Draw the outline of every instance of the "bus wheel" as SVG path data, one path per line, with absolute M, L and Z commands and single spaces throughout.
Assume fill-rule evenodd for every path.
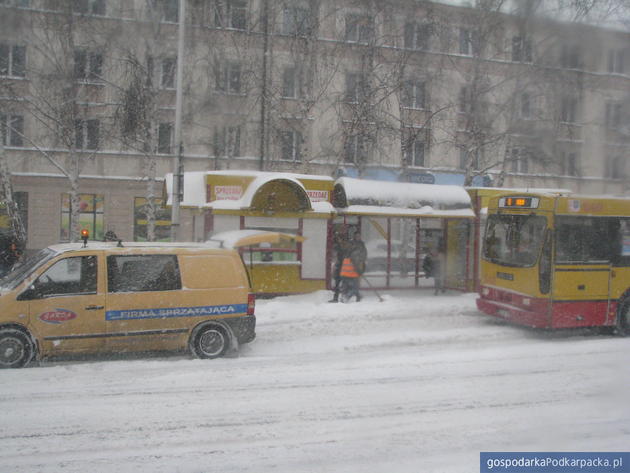
M 626 336 L 630 335 L 630 299 L 625 299 L 620 305 L 618 311 L 616 325 L 616 330 L 619 335 Z
M 207 359 L 217 358 L 223 356 L 228 349 L 230 344 L 228 334 L 221 326 L 215 325 L 209 325 L 202 328 L 195 334 L 191 344 L 192 351 L 198 358 Z
M 31 359 L 34 353 L 33 345 L 28 335 L 21 331 L 16 329 L 9 328 L 7 329 L 0 329 L 0 368 L 19 368 L 25 366 Z

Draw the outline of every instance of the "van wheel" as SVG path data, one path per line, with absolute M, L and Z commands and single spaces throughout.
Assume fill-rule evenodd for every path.
M 630 335 L 630 299 L 625 299 L 620 305 L 618 311 L 616 323 L 616 330 L 618 334 L 622 336 L 626 336 Z
M 192 342 L 192 348 L 193 352 L 198 358 L 207 359 L 217 358 L 223 356 L 228 349 L 230 344 L 227 332 L 222 327 L 215 325 L 210 325 L 199 330 Z
M 0 332 L 0 368 L 19 368 L 25 366 L 31 359 L 34 353 L 33 347 L 32 343 L 27 334 L 19 330 L 13 329 L 2 329 Z

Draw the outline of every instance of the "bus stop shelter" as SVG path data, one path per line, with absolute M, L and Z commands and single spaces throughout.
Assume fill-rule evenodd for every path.
M 332 243 L 336 234 L 350 239 L 356 231 L 360 232 L 368 252 L 365 276 L 369 285 L 377 289 L 394 288 L 415 288 L 432 286 L 433 280 L 426 280 L 422 267 L 423 258 L 429 250 L 443 247 L 446 257 L 445 285 L 453 289 L 468 290 L 470 285 L 472 250 L 470 246 L 471 225 L 475 217 L 469 194 L 460 186 L 374 181 L 343 177 L 335 181 L 332 202 L 338 215 L 330 222 L 328 234 L 329 243 L 327 256 L 329 273 L 327 281 L 331 282 L 335 256 Z

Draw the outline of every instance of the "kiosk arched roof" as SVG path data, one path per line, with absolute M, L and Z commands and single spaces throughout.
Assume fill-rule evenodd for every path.
M 421 184 L 365 180 L 344 177 L 336 180 L 333 196 L 333 205 L 339 213 L 361 215 L 379 215 L 419 217 L 474 217 L 470 196 L 463 187 L 450 185 Z

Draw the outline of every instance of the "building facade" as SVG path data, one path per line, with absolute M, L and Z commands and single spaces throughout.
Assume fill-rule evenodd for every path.
M 521 11 L 507 15 L 488 6 L 462 7 L 413 0 L 187 0 L 183 66 L 182 154 L 185 171 L 253 170 L 481 186 L 562 188 L 589 194 L 629 194 L 630 163 L 630 33 L 583 24 L 554 22 Z M 163 176 L 172 170 L 179 147 L 174 142 L 179 9 L 177 0 L 0 0 L 0 117 L 3 153 L 28 228 L 28 249 L 71 239 L 71 207 L 79 206 L 78 221 L 99 239 L 110 229 L 126 240 L 168 237 L 169 211 L 159 208 Z M 192 229 L 184 221 L 180 239 L 192 238 Z M 155 230 L 147 230 L 147 221 L 156 221 Z M 147 211 L 147 202 L 159 205 Z

